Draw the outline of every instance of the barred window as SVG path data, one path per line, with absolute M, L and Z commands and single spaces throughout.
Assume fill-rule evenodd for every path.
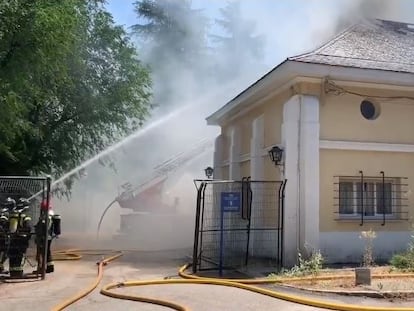
M 393 209 L 396 205 L 395 201 L 397 197 L 396 196 L 397 191 L 395 186 L 399 183 L 396 179 L 394 182 L 388 181 L 384 183 L 381 181 L 369 181 L 369 180 L 362 182 L 358 180 L 350 181 L 349 179 L 341 180 L 340 178 L 339 185 L 339 215 L 359 215 L 363 212 L 365 216 L 383 216 L 384 214 L 389 215 L 393 214 Z

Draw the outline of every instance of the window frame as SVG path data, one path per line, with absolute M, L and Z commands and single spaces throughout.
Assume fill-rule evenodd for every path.
M 343 178 L 339 177 L 338 186 L 338 212 L 339 220 L 357 220 L 361 219 L 361 213 L 358 213 L 359 206 L 358 203 L 359 198 L 358 197 L 358 189 L 361 179 L 357 178 Z M 373 184 L 373 197 L 371 198 L 374 202 L 374 215 L 367 215 L 365 207 L 366 201 L 366 197 L 363 198 L 364 202 L 364 213 L 363 218 L 367 220 L 380 220 L 384 219 L 384 212 L 378 212 L 377 187 L 378 184 L 383 184 L 381 180 L 368 179 L 364 179 L 363 184 Z M 397 189 L 399 182 L 398 178 L 387 178 L 387 180 L 384 184 L 391 184 L 391 209 L 390 213 L 385 213 L 385 218 L 393 220 L 394 219 L 398 219 L 397 207 L 397 203 L 398 199 L 397 194 L 398 189 Z M 341 210 L 346 210 L 350 209 L 349 206 L 341 208 L 341 192 L 340 188 L 342 183 L 352 183 L 352 205 L 353 213 L 342 213 Z M 367 189 L 363 191 L 366 193 Z

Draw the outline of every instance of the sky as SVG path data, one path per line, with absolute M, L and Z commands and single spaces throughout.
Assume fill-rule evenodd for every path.
M 308 0 L 305 2 L 313 4 L 303 5 L 304 0 L 275 1 L 269 0 L 242 0 L 242 11 L 244 16 L 250 20 L 255 21 L 258 34 L 264 34 L 266 38 L 266 42 L 265 61 L 269 66 L 276 65 L 285 58 L 302 52 L 307 48 L 311 48 L 313 43 L 309 35 L 312 31 L 318 31 L 318 23 L 322 27 L 330 23 L 319 23 L 318 16 L 326 14 L 325 12 L 332 10 L 333 2 L 329 1 Z M 127 27 L 137 23 L 138 20 L 133 10 L 133 4 L 136 0 L 107 0 L 107 9 L 112 13 L 116 22 Z M 219 9 L 225 5 L 226 1 L 222 0 L 192 0 L 193 8 L 198 9 L 203 9 L 211 21 L 219 16 Z M 295 38 L 291 37 L 293 33 Z
M 243 17 L 256 22 L 257 33 L 265 36 L 266 49 L 264 61 L 269 68 L 274 67 L 286 58 L 309 51 L 332 37 L 337 31 L 336 27 L 339 18 L 347 18 L 351 19 L 361 14 L 375 14 L 373 17 L 410 22 L 414 22 L 414 0 L 409 0 L 241 0 Z M 113 15 L 116 22 L 127 27 L 137 23 L 137 19 L 133 9 L 134 0 L 107 0 L 107 8 Z M 224 6 L 227 1 L 223 0 L 192 0 L 193 8 L 203 10 L 211 21 L 219 16 L 219 8 Z

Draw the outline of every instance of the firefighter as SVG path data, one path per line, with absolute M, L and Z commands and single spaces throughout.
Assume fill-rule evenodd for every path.
M 37 255 L 37 259 L 39 264 L 39 268 L 43 267 L 44 258 L 45 252 L 44 248 L 46 244 L 47 249 L 46 258 L 46 273 L 50 273 L 54 272 L 54 265 L 52 256 L 51 251 L 51 243 L 54 238 L 60 235 L 60 216 L 54 214 L 51 204 L 49 202 L 49 207 L 46 202 L 42 202 L 41 207 L 43 211 L 42 216 L 36 226 L 36 233 Z M 47 214 L 48 220 L 48 228 L 46 228 L 46 221 L 45 217 Z M 46 230 L 47 232 L 47 241 L 45 244 Z M 34 273 L 41 273 L 37 269 Z
M 31 235 L 31 218 L 24 213 L 25 210 L 28 209 L 29 205 L 28 201 L 24 199 L 19 199 L 17 204 L 13 199 L 9 199 L 14 201 L 14 206 L 11 211 L 9 217 L 9 223 L 10 245 L 8 254 L 9 258 L 9 269 L 10 277 L 14 278 L 18 278 L 23 277 L 23 258 L 28 248 Z
M 8 210 L 4 208 L 1 212 L 0 217 L 0 273 L 4 273 L 4 264 L 7 258 L 7 241 L 8 221 Z

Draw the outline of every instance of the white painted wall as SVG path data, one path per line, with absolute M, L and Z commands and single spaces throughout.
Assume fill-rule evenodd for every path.
M 252 135 L 250 145 L 250 164 L 251 180 L 264 180 L 264 160 L 263 156 L 264 140 L 264 116 L 262 115 L 252 121 Z
M 214 162 L 213 166 L 214 172 L 214 176 L 213 174 L 214 179 L 221 179 L 223 178 L 222 169 L 223 161 L 222 157 L 223 151 L 223 136 L 222 134 L 218 136 L 217 136 L 215 140 L 214 154 L 214 158 L 213 162 Z
M 259 181 L 264 179 L 264 159 L 263 155 L 264 141 L 264 116 L 262 115 L 252 121 L 252 135 L 250 143 L 250 167 L 251 179 Z M 251 226 L 254 227 L 260 227 L 262 219 L 260 218 L 263 200 L 260 196 L 260 189 L 257 189 L 260 185 L 252 183 L 251 185 L 252 195 L 252 203 Z M 265 243 L 264 239 L 262 239 L 262 232 L 250 232 L 250 243 L 249 252 L 251 256 L 254 256 L 254 246 L 256 241 L 260 241 L 261 245 Z M 266 245 L 261 246 L 266 248 Z
M 240 170 L 240 159 L 241 141 L 241 137 L 240 132 L 241 134 L 240 126 L 233 126 L 230 130 L 229 137 L 230 135 L 230 143 L 229 162 L 230 160 L 229 167 L 229 179 L 232 180 L 239 180 L 241 179 Z
M 364 240 L 359 237 L 361 232 L 320 232 L 320 249 L 327 263 L 361 263 L 364 249 Z M 400 252 L 406 249 L 412 233 L 408 231 L 403 231 L 401 232 L 376 232 L 377 237 L 374 241 L 374 255 L 377 261 L 388 261 L 391 257 L 393 253 Z

